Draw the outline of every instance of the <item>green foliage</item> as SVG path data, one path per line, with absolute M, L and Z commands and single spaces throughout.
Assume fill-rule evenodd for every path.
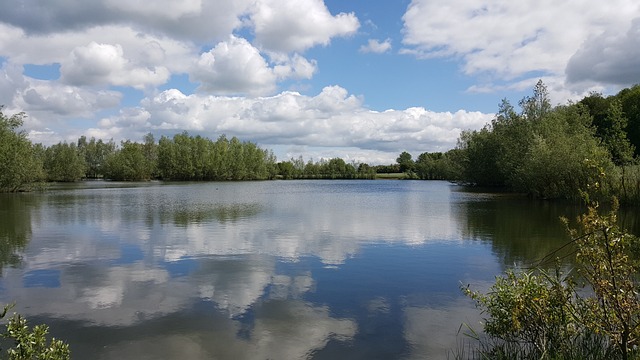
M 6 331 L 0 336 L 13 341 L 13 346 L 7 349 L 6 353 L 8 359 L 15 360 L 63 360 L 70 359 L 70 352 L 68 344 L 54 338 L 47 342 L 48 326 L 44 325 L 37 325 L 32 328 L 28 325 L 27 320 L 18 314 L 14 314 L 10 319 L 6 327 Z M 0 314 L 0 318 L 4 318 L 10 306 L 5 306 L 4 311 Z
M 199 136 L 193 137 L 184 132 L 174 136 L 173 139 L 163 136 L 159 141 L 157 147 L 157 170 L 159 178 L 174 180 L 263 180 L 275 177 L 276 167 L 275 158 L 271 152 L 259 148 L 256 144 L 249 142 L 242 142 L 234 136 L 230 141 L 222 134 L 215 143 L 210 139 Z
M 342 158 L 333 158 L 329 160 L 322 159 L 316 163 L 310 160 L 305 164 L 303 158 L 301 157 L 288 161 L 282 161 L 277 164 L 278 176 L 283 179 L 374 179 L 376 174 L 375 169 L 367 164 L 347 163 Z
M 45 149 L 44 168 L 47 176 L 47 180 L 54 181 L 73 182 L 81 179 L 85 176 L 86 168 L 86 163 L 84 157 L 74 143 L 69 144 L 65 142 L 62 142 Z
M 610 172 L 613 166 L 610 154 L 597 137 L 592 126 L 592 119 L 587 108 L 580 104 L 574 104 L 552 107 L 549 102 L 546 87 L 539 81 L 534 90 L 533 96 L 524 98 L 520 103 L 522 110 L 518 115 L 508 101 L 503 100 L 496 116 L 490 125 L 479 131 L 462 132 L 458 144 L 460 171 L 462 182 L 480 186 L 497 186 L 524 193 L 534 197 L 579 199 L 582 195 L 579 189 L 586 189 L 602 171 Z M 615 136 L 621 136 L 619 131 Z
M 554 359 L 621 359 L 638 358 L 640 354 L 635 350 L 640 334 L 639 257 L 640 239 L 620 229 L 617 224 L 616 214 L 618 207 L 615 198 L 611 211 L 605 215 L 598 214 L 598 205 L 594 202 L 585 214 L 578 218 L 578 229 L 568 229 L 577 249 L 576 256 L 580 278 L 586 281 L 586 289 L 577 287 L 570 277 L 563 276 L 557 268 L 553 276 L 539 269 L 516 272 L 510 269 L 505 276 L 497 277 L 495 283 L 486 294 L 469 290 L 468 286 L 462 290 L 474 300 L 487 316 L 484 325 L 484 331 L 488 339 L 475 338 L 481 342 L 476 354 L 483 358 Z
M 592 196 L 598 196 L 597 189 L 589 186 L 596 183 L 602 173 L 609 172 L 613 165 L 605 148 L 599 145 L 590 127 L 590 119 L 580 106 L 559 106 L 542 119 L 536 129 L 530 147 L 523 157 L 520 165 L 514 172 L 515 176 L 511 180 L 512 185 L 515 190 L 528 193 L 536 197 L 547 198 L 564 198 L 579 200 L 582 195 L 579 189 L 588 189 L 593 192 Z
M 462 290 L 478 304 L 488 316 L 484 325 L 484 332 L 496 341 L 496 346 L 488 351 L 491 354 L 505 353 L 516 344 L 520 345 L 517 351 L 519 357 L 532 359 L 564 357 L 574 346 L 579 330 L 574 326 L 570 326 L 572 322 L 572 306 L 571 301 L 575 289 L 573 283 L 558 273 L 551 275 L 543 271 L 510 271 L 504 276 L 497 277 L 495 283 L 487 294 L 472 291 L 467 287 Z
M 37 150 L 27 138 L 25 131 L 19 131 L 18 128 L 22 126 L 25 115 L 21 113 L 10 116 L 6 116 L 1 112 L 2 108 L 0 105 L 0 192 L 14 192 L 28 190 L 32 188 L 36 183 L 44 179 L 44 174 L 42 162 L 42 157 L 38 155 Z
M 640 156 L 640 85 L 636 85 L 630 88 L 621 90 L 616 96 L 622 103 L 623 113 L 628 120 L 627 135 L 630 142 L 635 148 L 634 156 Z
M 580 273 L 594 291 L 593 297 L 579 298 L 579 314 L 581 323 L 594 333 L 604 335 L 617 346 L 623 359 L 627 359 L 632 348 L 637 342 L 640 336 L 640 313 L 639 280 L 637 276 L 640 270 L 638 261 L 631 253 L 632 246 L 637 246 L 640 239 L 621 230 L 617 224 L 616 213 L 618 208 L 616 199 L 608 215 L 600 215 L 597 211 L 597 204 L 590 207 L 587 213 L 579 218 L 580 230 L 571 230 L 570 232 L 578 247 L 577 258 L 580 268 Z
M 415 165 L 413 160 L 412 159 L 412 155 L 405 151 L 400 154 L 396 160 L 400 167 L 400 172 L 406 173 L 407 172 L 413 171 Z
M 97 140 L 93 137 L 87 142 L 86 136 L 83 136 L 78 139 L 77 144 L 78 150 L 85 160 L 86 168 L 85 177 L 95 179 L 104 176 L 106 159 L 114 152 L 115 152 L 116 146 L 113 140 L 104 143 L 102 139 Z
M 151 180 L 153 165 L 145 156 L 144 145 L 128 141 L 123 141 L 120 149 L 113 153 L 106 159 L 104 174 L 107 179 L 130 181 Z
M 628 120 L 624 115 L 622 108 L 622 103 L 617 99 L 613 99 L 607 111 L 607 115 L 603 122 L 601 133 L 602 140 L 611 153 L 612 159 L 616 165 L 623 166 L 630 164 L 633 160 L 634 148 L 627 137 L 626 129 L 628 124 Z
M 454 149 L 444 153 L 439 152 L 429 153 L 421 153 L 415 163 L 415 173 L 419 179 L 428 180 L 458 180 L 461 176 L 462 169 L 458 160 L 459 149 Z
M 499 140 L 489 128 L 485 126 L 482 130 L 473 132 L 465 131 L 462 132 L 458 141 L 458 148 L 463 155 L 461 159 L 463 168 L 461 180 L 466 183 L 482 186 L 504 186 L 507 182 L 501 172 L 497 162 L 500 146 Z

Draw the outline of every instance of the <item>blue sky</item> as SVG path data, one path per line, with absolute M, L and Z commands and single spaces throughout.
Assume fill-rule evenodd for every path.
M 0 13 L 0 99 L 6 114 L 23 111 L 29 115 L 23 127 L 33 141 L 48 145 L 62 141 L 74 141 L 81 135 L 106 139 L 140 141 L 145 133 L 170 136 L 183 130 L 216 139 L 221 134 L 255 142 L 264 148 L 273 149 L 280 160 L 301 156 L 307 159 L 339 157 L 369 163 L 390 163 L 404 150 L 416 157 L 424 151 L 445 151 L 455 146 L 460 130 L 480 128 L 490 120 L 502 97 L 516 104 L 540 78 L 547 84 L 554 104 L 577 99 L 594 90 L 608 95 L 640 81 L 640 5 L 635 0 L 573 1 L 433 0 L 370 1 L 362 0 L 245 0 L 223 1 L 201 0 L 156 0 L 152 6 L 141 0 L 44 0 L 22 2 Z

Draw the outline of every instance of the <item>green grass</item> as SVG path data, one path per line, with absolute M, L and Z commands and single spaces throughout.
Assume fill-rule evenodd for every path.
M 378 173 L 375 178 L 378 179 L 404 179 L 406 175 L 405 173 Z

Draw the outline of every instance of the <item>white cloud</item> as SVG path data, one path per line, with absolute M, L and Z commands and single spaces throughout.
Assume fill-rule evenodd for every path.
M 460 131 L 466 129 L 478 129 L 491 120 L 493 114 L 462 111 L 437 113 L 419 107 L 402 110 L 372 111 L 362 106 L 362 100 L 338 86 L 331 86 L 314 96 L 307 96 L 292 92 L 284 92 L 274 96 L 252 98 L 198 95 L 186 95 L 175 89 L 165 91 L 142 102 L 139 111 L 144 113 L 144 120 L 134 124 L 130 111 L 104 121 L 105 128 L 110 127 L 137 129 L 138 133 L 128 138 L 137 138 L 145 132 L 175 133 L 183 129 L 214 138 L 223 133 L 263 144 L 283 144 L 305 146 L 317 149 L 325 148 L 325 154 L 335 154 L 343 158 L 351 153 L 364 155 L 368 153 L 378 158 L 383 151 L 396 155 L 406 149 L 416 156 L 423 151 L 445 151 L 455 146 Z M 333 147 L 342 147 L 338 155 Z
M 109 85 L 130 86 L 136 88 L 144 88 L 150 85 L 159 85 L 164 83 L 168 80 L 170 73 L 168 69 L 162 66 L 152 67 L 141 66 L 126 59 L 122 47 L 118 44 L 99 44 L 92 42 L 88 45 L 75 48 L 66 60 L 62 62 L 60 69 L 62 80 L 73 85 Z M 161 50 L 150 46 L 148 51 L 142 51 L 143 58 L 148 61 L 161 62 L 163 57 Z
M 0 70 L 0 104 L 7 104 L 6 110 L 12 112 L 25 111 L 28 115 L 25 121 L 25 129 L 36 133 L 50 133 L 48 127 L 72 117 L 90 117 L 97 111 L 112 108 L 119 105 L 122 97 L 122 93 L 106 90 L 99 90 L 66 85 L 56 81 L 47 81 L 30 78 L 22 74 L 22 66 L 12 63 L 5 63 Z
M 68 116 L 90 116 L 95 112 L 99 110 L 114 107 L 120 104 L 121 94 L 113 91 L 92 91 L 75 87 L 62 85 L 56 83 L 36 80 L 29 80 L 30 86 L 21 93 L 21 104 L 23 108 L 29 112 L 40 111 L 52 112 L 59 115 Z
M 246 93 L 257 95 L 272 93 L 276 88 L 277 77 L 274 71 L 256 48 L 251 45 L 246 39 L 232 36 L 228 41 L 220 42 L 211 50 L 201 55 L 190 75 L 191 81 L 200 82 L 200 91 L 222 94 L 241 94 Z
M 317 45 L 328 45 L 332 37 L 339 36 L 346 36 L 354 34 L 359 27 L 359 22 L 354 13 L 341 13 L 334 16 L 329 11 L 322 0 L 301 0 L 297 1 L 257 0 L 250 17 L 255 29 L 256 42 L 267 50 L 286 53 L 294 51 L 302 51 Z
M 387 38 L 386 40 L 382 41 L 375 39 L 369 39 L 367 45 L 362 45 L 359 50 L 360 52 L 367 53 L 384 53 L 390 50 L 392 46 L 391 44 L 391 40 Z
M 95 49 L 101 45 L 119 48 L 110 51 L 115 53 L 115 60 L 129 62 L 129 66 L 148 67 L 164 67 L 173 72 L 183 72 L 187 70 L 189 62 L 199 52 L 194 44 L 148 33 L 144 34 L 126 26 L 95 26 L 80 32 L 41 34 L 29 34 L 21 29 L 0 23 L 0 55 L 9 58 L 12 62 L 22 64 L 40 64 L 69 63 L 72 53 L 84 53 L 102 51 L 104 56 L 108 49 Z
M 463 0 L 413 0 L 403 17 L 404 25 L 403 52 L 426 58 L 443 57 L 454 57 L 460 59 L 463 72 L 468 75 L 481 75 L 505 81 L 551 76 L 563 80 L 565 69 L 570 58 L 589 37 L 599 36 L 606 31 L 617 32 L 627 28 L 631 20 L 639 14 L 639 4 L 632 0 L 616 0 L 605 3 L 574 1 L 557 2 L 552 0 L 507 2 L 500 0 L 487 0 L 480 2 L 470 2 Z

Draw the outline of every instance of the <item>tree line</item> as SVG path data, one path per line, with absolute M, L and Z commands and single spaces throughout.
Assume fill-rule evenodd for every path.
M 395 164 L 371 166 L 365 163 L 347 162 L 339 158 L 303 161 L 302 157 L 278 162 L 272 151 L 263 149 L 253 143 L 222 135 L 216 140 L 183 132 L 170 137 L 163 136 L 156 142 L 152 134 L 147 134 L 141 143 L 126 140 L 117 145 L 114 141 L 82 137 L 73 143 L 62 142 L 48 147 L 30 142 L 24 132 L 19 130 L 25 116 L 22 112 L 8 117 L 0 111 L 0 192 L 22 191 L 42 181 L 75 181 L 86 178 L 100 178 L 131 181 L 155 179 L 174 180 L 241 180 L 292 179 L 372 179 L 382 173 L 404 173 L 406 179 L 447 180 L 474 186 L 501 188 L 541 198 L 581 199 L 585 191 L 603 197 L 614 195 L 627 204 L 640 199 L 640 166 L 638 160 L 640 149 L 640 84 L 608 97 L 593 93 L 578 102 L 551 106 L 546 86 L 540 80 L 533 90 L 533 95 L 522 98 L 517 109 L 507 100 L 502 101 L 493 120 L 482 129 L 462 132 L 455 148 L 445 152 L 424 152 L 414 160 L 408 152 L 401 152 Z
M 348 163 L 340 158 L 333 158 L 328 160 L 322 159 L 316 162 L 312 160 L 305 162 L 302 156 L 296 159 L 292 159 L 288 161 L 282 161 L 277 164 L 278 177 L 284 179 L 374 179 L 376 175 L 376 169 L 365 163 L 352 162 Z
M 404 152 L 396 159 L 399 167 L 417 179 L 444 179 L 475 186 L 500 188 L 523 193 L 540 198 L 554 198 L 581 199 L 585 191 L 602 198 L 614 195 L 624 202 L 630 203 L 640 201 L 640 168 L 638 161 L 640 146 L 640 84 L 608 97 L 593 93 L 578 102 L 551 106 L 546 86 L 539 80 L 531 95 L 519 101 L 519 111 L 508 100 L 503 100 L 494 119 L 482 129 L 462 132 L 455 148 L 443 153 L 423 153 L 414 161 L 409 153 Z
M 41 144 L 32 144 L 25 132 L 19 129 L 25 118 L 24 112 L 7 117 L 0 109 L 0 192 L 12 192 L 29 190 L 45 182 L 70 182 L 86 179 L 105 179 L 127 181 L 142 181 L 154 179 L 186 181 L 266 180 L 271 179 L 371 179 L 375 177 L 375 169 L 366 164 L 348 163 L 339 158 L 305 162 L 301 158 L 278 162 L 272 151 L 261 148 L 254 143 L 222 135 L 215 141 L 199 135 L 193 136 L 184 131 L 171 137 L 162 136 L 157 142 L 152 134 L 145 135 L 142 142 L 123 141 L 118 145 L 112 140 L 107 141 L 83 136 L 75 142 L 62 142 L 46 147 Z

